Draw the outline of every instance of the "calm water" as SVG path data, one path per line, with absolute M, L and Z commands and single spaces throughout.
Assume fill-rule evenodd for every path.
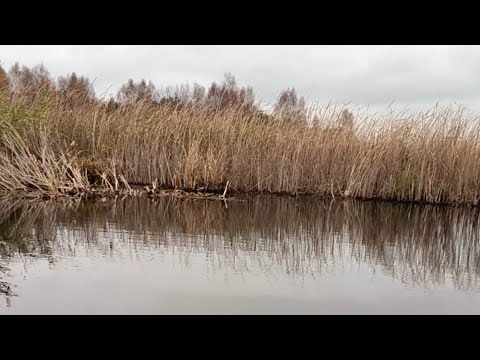
M 339 202 L 271 197 L 255 197 L 244 201 L 220 202 L 163 198 L 155 201 L 139 198 L 73 203 L 31 203 L 0 199 L 0 314 L 459 314 L 480 314 L 480 224 L 477 210 L 353 202 Z

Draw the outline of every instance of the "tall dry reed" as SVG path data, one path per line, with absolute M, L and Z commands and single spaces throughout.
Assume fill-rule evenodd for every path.
M 245 192 L 249 191 L 294 194 L 308 193 L 326 196 L 423 202 L 477 204 L 480 196 L 480 116 L 467 114 L 462 108 L 435 108 L 425 112 L 402 117 L 392 114 L 357 114 L 350 127 L 340 127 L 343 109 L 330 106 L 314 109 L 316 122 L 287 121 L 244 108 L 233 106 L 221 109 L 191 105 L 154 104 L 144 101 L 113 106 L 97 101 L 86 101 L 71 108 L 62 96 L 47 97 L 37 96 L 33 103 L 24 101 L 19 97 L 6 98 L 0 102 L 0 191 L 9 192 L 33 189 L 58 193 L 88 191 L 88 186 L 95 182 L 120 189 L 127 184 L 157 184 L 171 188 L 197 189 L 206 187 L 221 189 L 229 181 L 229 191 Z

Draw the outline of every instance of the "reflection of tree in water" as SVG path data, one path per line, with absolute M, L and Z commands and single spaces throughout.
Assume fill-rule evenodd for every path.
M 8 236 L 1 240 L 0 252 L 2 256 L 38 254 L 53 259 L 57 256 L 76 255 L 78 251 L 86 251 L 88 255 L 135 256 L 140 257 L 155 253 L 173 252 L 187 263 L 195 256 L 201 256 L 210 262 L 210 267 L 246 271 L 255 267 L 273 273 L 282 271 L 298 277 L 321 272 L 337 272 L 349 266 L 362 263 L 367 264 L 372 270 L 381 269 L 383 273 L 407 283 L 426 286 L 444 283 L 450 279 L 457 289 L 477 289 L 480 270 L 479 223 L 477 210 L 463 208 L 404 205 L 387 203 L 343 202 L 328 202 L 304 198 L 265 197 L 229 202 L 227 208 L 223 202 L 201 201 L 161 198 L 154 201 L 143 198 L 128 198 L 123 200 L 100 202 L 81 202 L 73 206 L 55 203 L 19 204 L 4 211 L 4 204 L 0 202 L 0 226 Z

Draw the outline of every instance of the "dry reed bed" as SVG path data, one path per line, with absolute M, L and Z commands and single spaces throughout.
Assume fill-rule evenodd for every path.
M 314 123 L 286 121 L 233 107 L 221 110 L 188 106 L 153 105 L 143 102 L 111 108 L 100 103 L 80 105 L 71 110 L 56 99 L 26 106 L 18 98 L 0 106 L 0 192 L 45 193 L 53 195 L 88 194 L 94 182 L 99 189 L 128 193 L 133 185 L 187 190 L 204 189 L 223 192 L 227 183 L 230 192 L 262 192 L 405 201 L 477 205 L 480 195 L 480 118 L 476 115 L 469 115 L 461 108 L 435 108 L 429 111 L 400 118 L 393 114 L 357 114 L 352 128 L 343 128 L 337 125 L 343 108 L 328 107 L 314 109 L 318 121 Z

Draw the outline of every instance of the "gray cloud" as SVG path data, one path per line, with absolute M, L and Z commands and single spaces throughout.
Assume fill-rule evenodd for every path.
M 321 102 L 333 101 L 342 103 L 367 104 L 382 107 L 392 102 L 412 106 L 430 105 L 438 102 L 456 102 L 474 106 L 480 102 L 480 46 L 472 46 L 266 46 L 257 45 L 247 46 L 19 46 L 1 45 L 0 50 L 0 60 L 7 69 L 16 61 L 31 66 L 42 62 L 54 77 L 75 71 L 94 79 L 97 93 L 114 92 L 127 78 L 152 80 L 157 86 L 194 80 L 207 86 L 211 81 L 221 81 L 225 72 L 233 72 L 241 84 L 253 85 L 258 97 L 271 103 L 282 89 L 294 86 L 300 94 Z

